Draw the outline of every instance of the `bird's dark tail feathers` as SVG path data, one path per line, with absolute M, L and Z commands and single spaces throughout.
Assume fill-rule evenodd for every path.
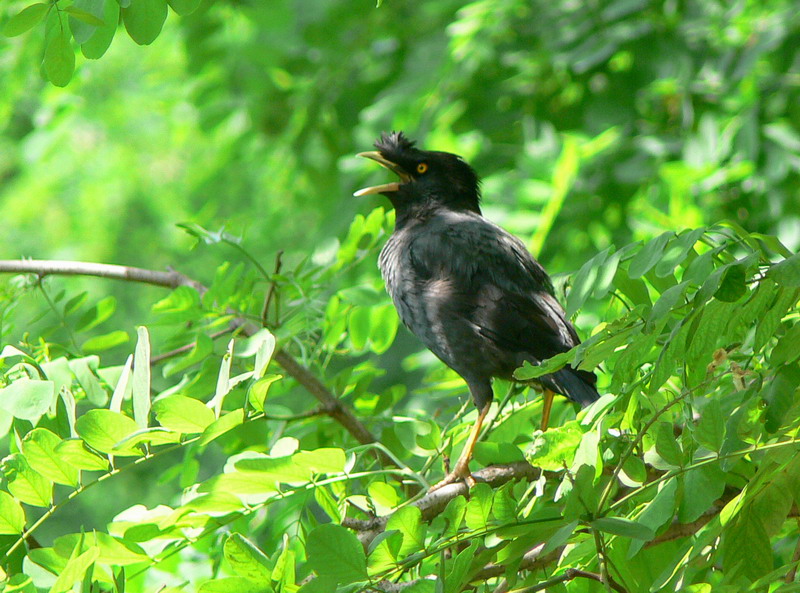
M 585 407 L 597 400 L 600 396 L 595 386 L 596 381 L 596 377 L 593 373 L 581 370 L 576 370 L 568 366 L 559 370 L 552 374 L 542 377 L 542 382 L 548 387 Z

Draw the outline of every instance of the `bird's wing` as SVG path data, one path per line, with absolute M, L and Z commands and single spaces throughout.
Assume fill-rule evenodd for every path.
M 450 314 L 462 318 L 474 326 L 478 332 L 500 349 L 512 353 L 526 353 L 542 361 L 579 343 L 578 337 L 553 293 L 552 284 L 543 268 L 527 251 L 521 241 L 480 216 L 469 213 L 447 213 L 428 224 L 424 232 L 418 233 L 409 246 L 410 262 L 419 281 L 426 282 L 431 286 L 446 285 L 448 290 L 441 297 L 440 307 L 445 307 Z M 428 291 L 428 298 L 437 298 L 437 294 Z

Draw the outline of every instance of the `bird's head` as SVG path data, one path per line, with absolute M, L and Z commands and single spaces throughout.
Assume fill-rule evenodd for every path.
M 359 190 L 354 195 L 382 194 L 388 197 L 396 209 L 404 209 L 412 208 L 416 205 L 439 205 L 458 210 L 467 210 L 480 213 L 480 197 L 479 180 L 474 170 L 458 155 L 444 152 L 420 150 L 401 132 L 382 133 L 375 143 L 376 151 L 359 153 L 359 156 L 372 159 L 393 172 L 400 178 L 399 182 L 388 183 Z

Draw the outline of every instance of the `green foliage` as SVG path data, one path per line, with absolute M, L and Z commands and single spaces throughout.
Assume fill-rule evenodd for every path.
M 505 398 L 494 407 L 495 418 L 475 457 L 480 464 L 530 462 L 542 472 L 530 485 L 518 477 L 502 487 L 478 482 L 466 498 L 449 494 L 438 515 L 409 503 L 408 495 L 436 479 L 436 458 L 457 452 L 472 414 L 442 426 L 428 423 L 422 410 L 404 417 L 384 402 L 393 389 L 371 390 L 375 370 L 360 360 L 366 344 L 386 338 L 380 325 L 338 325 L 335 320 L 386 305 L 372 288 L 339 288 L 318 281 L 376 251 L 371 238 L 364 254 L 345 243 L 330 264 L 280 272 L 271 279 L 304 295 L 282 309 L 278 324 L 217 347 L 206 335 L 237 316 L 261 316 L 262 301 L 246 298 L 252 284 L 229 282 L 243 271 L 225 267 L 208 290 L 219 300 L 211 301 L 182 286 L 154 305 L 162 327 L 192 345 L 157 361 L 150 353 L 150 332 L 141 326 L 134 355 L 123 367 L 105 367 L 98 358 L 51 358 L 55 343 L 30 353 L 11 345 L 3 350 L 5 407 L 16 442 L 3 462 L 4 488 L 0 493 L 7 573 L 32 575 L 34 586 L 64 591 L 79 581 L 117 590 L 143 590 L 160 582 L 153 569 L 190 579 L 200 591 L 313 591 L 364 590 L 398 578 L 415 582 L 414 589 L 454 591 L 504 575 L 515 588 L 533 587 L 544 579 L 528 558 L 536 548 L 559 582 L 572 582 L 574 568 L 609 577 L 626 590 L 694 591 L 702 585 L 757 590 L 762 580 L 791 569 L 800 474 L 797 437 L 800 368 L 784 342 L 796 329 L 800 294 L 788 269 L 793 261 L 735 225 L 716 225 L 707 229 L 661 234 L 650 242 L 606 249 L 576 273 L 574 307 L 615 299 L 591 337 L 568 353 L 517 373 L 528 378 L 567 364 L 600 371 L 602 399 L 580 413 L 561 401 L 553 414 L 560 425 L 544 433 L 534 430 L 540 400 Z M 159 473 L 172 492 L 155 507 L 121 501 L 110 524 L 87 524 L 81 532 L 62 534 L 46 547 L 28 548 L 25 542 L 64 509 L 109 479 L 118 480 L 144 464 Z M 309 365 L 338 388 L 344 404 L 373 415 L 367 422 L 394 462 L 380 461 L 330 417 L 304 413 L 311 403 L 294 382 L 270 371 L 277 338 L 304 344 Z M 75 332 L 105 318 L 103 301 L 75 319 Z M 193 552 L 221 568 L 212 578 L 190 570 Z M 25 568 L 24 557 L 53 574 L 54 582 Z M 290 323 L 298 314 L 308 321 L 309 309 L 316 312 L 309 326 Z M 228 460 L 210 467 L 205 460 L 212 451 Z M 353 226 L 372 238 L 377 233 L 358 219 Z M 85 389 L 90 375 L 103 396 Z M 76 310 L 83 298 L 69 299 L 66 311 Z M 225 303 L 249 303 L 249 309 L 233 310 Z M 297 534 L 288 540 L 280 536 L 285 528 Z M 174 357 L 163 373 L 151 372 Z M 37 521 L 31 509 L 45 510 Z
M 325 591 L 392 590 L 398 582 L 410 591 L 515 590 L 603 591 L 605 586 L 574 571 L 609 577 L 625 591 L 793 591 L 800 479 L 797 449 L 800 322 L 797 195 L 800 149 L 796 50 L 800 19 L 794 3 L 537 2 L 502 1 L 385 3 L 377 10 L 334 0 L 303 9 L 292 2 L 234 3 L 187 0 L 14 0 L 0 8 L 3 34 L 0 165 L 4 257 L 71 258 L 178 269 L 205 283 L 208 289 L 139 287 L 110 281 L 19 276 L 0 282 L 0 580 L 7 591 Z M 568 363 L 597 371 L 603 398 L 583 412 L 558 399 L 549 431 L 539 432 L 540 400 L 533 391 L 497 382 L 495 404 L 472 467 L 511 464 L 513 480 L 478 484 L 465 496 L 445 491 L 438 507 L 423 492 L 442 475 L 442 459 L 459 454 L 474 414 L 462 382 L 407 337 L 383 290 L 373 263 L 393 223 L 392 211 L 347 196 L 370 175 L 350 158 L 384 129 L 403 129 L 427 147 L 463 153 L 483 176 L 485 213 L 523 238 L 556 278 L 560 296 L 587 340 L 572 351 L 517 373 L 531 379 Z M 378 441 L 367 445 L 342 425 L 351 412 Z M 321 388 L 334 402 L 316 402 Z M 542 472 L 520 470 L 525 459 Z

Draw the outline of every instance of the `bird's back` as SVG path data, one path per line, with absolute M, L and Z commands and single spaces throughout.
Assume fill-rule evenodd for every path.
M 518 239 L 474 212 L 434 209 L 421 215 L 408 218 L 398 227 L 381 252 L 379 265 L 388 290 L 403 322 L 436 355 L 467 380 L 497 376 L 506 378 L 526 360 L 535 363 L 567 350 L 580 342 L 553 293 L 553 287 L 543 268 L 528 252 Z M 550 388 L 584 404 L 597 399 L 593 374 L 566 368 L 563 373 L 546 377 L 542 381 Z

